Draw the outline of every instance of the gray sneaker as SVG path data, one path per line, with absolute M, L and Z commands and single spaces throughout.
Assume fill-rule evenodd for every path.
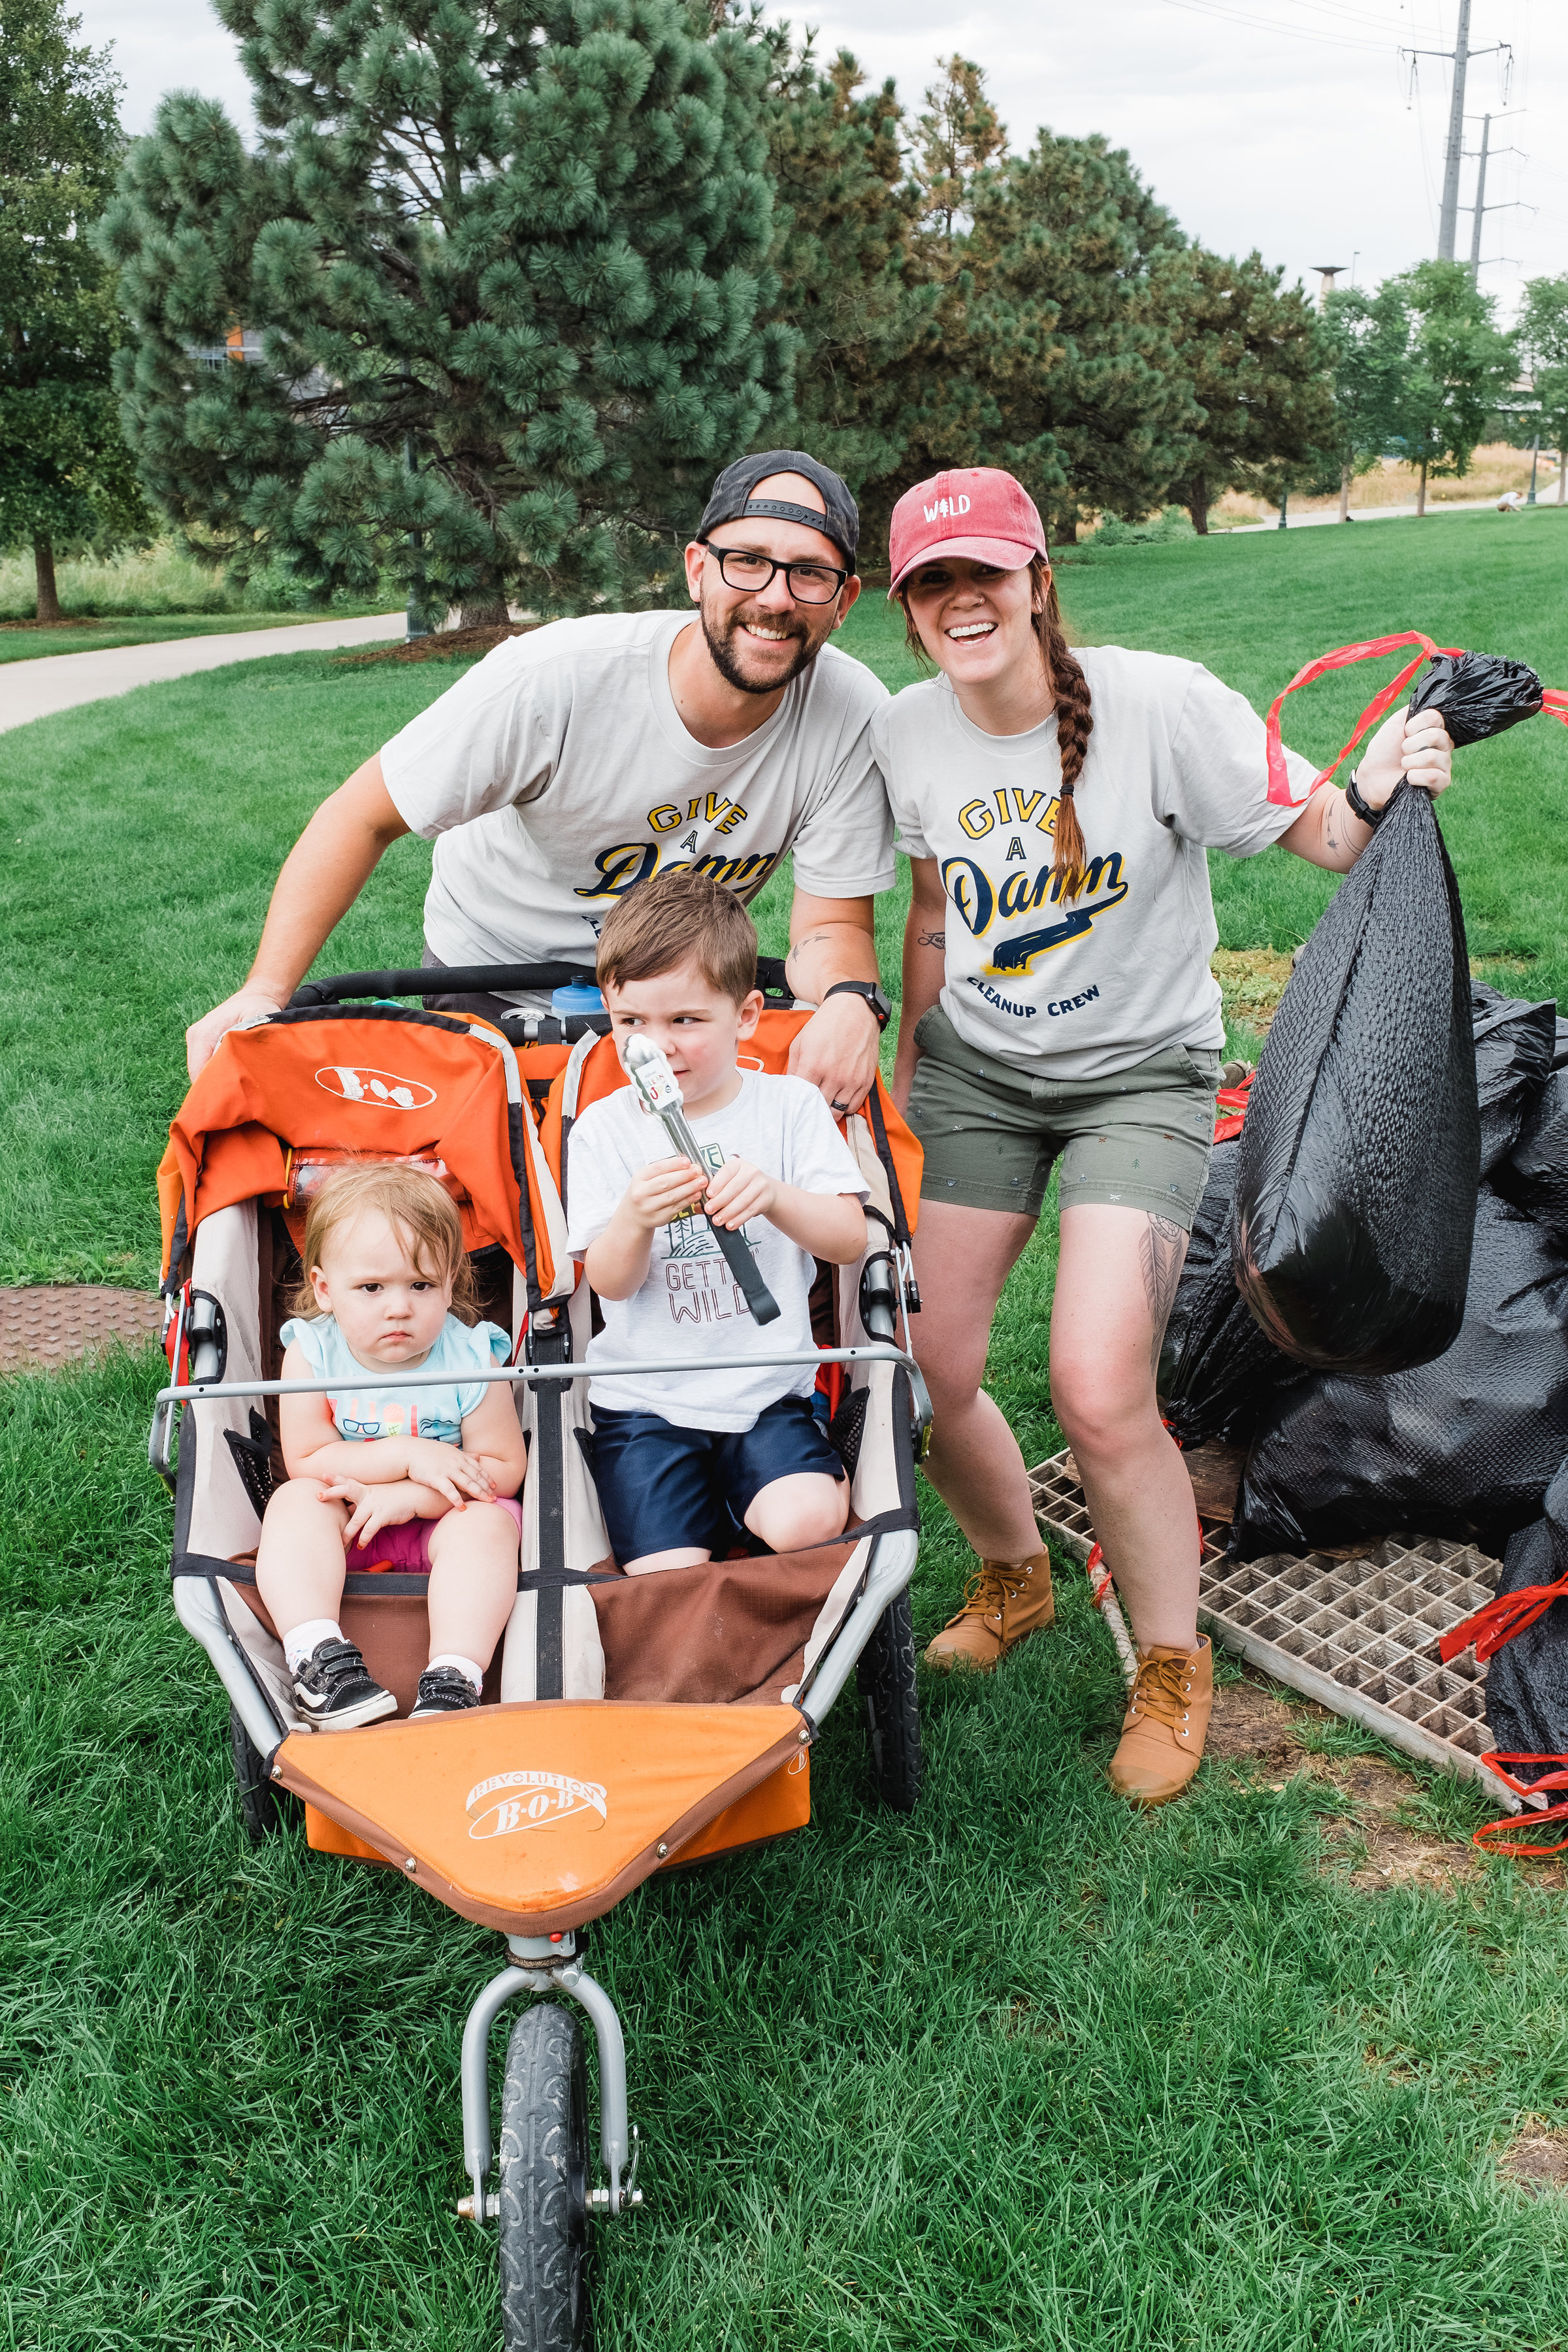
M 307 1664 L 295 1670 L 292 1685 L 298 1705 L 313 1727 L 326 1732 L 356 1727 L 396 1712 L 396 1696 L 375 1682 L 366 1672 L 360 1649 L 345 1640 L 328 1639 L 318 1644 Z

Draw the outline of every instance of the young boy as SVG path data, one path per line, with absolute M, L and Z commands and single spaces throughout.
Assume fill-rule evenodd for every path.
M 737 1067 L 737 1055 L 761 1017 L 756 931 L 739 899 L 706 877 L 680 868 L 638 887 L 617 904 L 601 932 L 596 969 L 620 1055 L 633 1035 L 646 1036 L 668 1060 L 707 1166 L 670 1155 L 666 1131 L 628 1087 L 590 1107 L 573 1127 L 567 1150 L 569 1245 L 603 1305 L 605 1328 L 588 1347 L 586 1361 L 658 1360 L 668 1369 L 656 1375 L 595 1379 L 590 1386 L 596 1482 L 616 1559 L 633 1573 L 683 1567 L 729 1553 L 746 1529 L 780 1554 L 840 1535 L 848 1513 L 848 1483 L 812 1411 L 813 1367 L 745 1363 L 746 1359 L 813 1349 L 808 1301 L 816 1258 L 851 1264 L 864 1252 L 866 1185 L 819 1093 L 802 1080 Z M 765 1329 L 756 1326 L 709 1226 L 709 1218 L 742 1234 L 782 1312 Z M 738 1360 L 720 1371 L 682 1371 L 680 1359 L 718 1354 Z

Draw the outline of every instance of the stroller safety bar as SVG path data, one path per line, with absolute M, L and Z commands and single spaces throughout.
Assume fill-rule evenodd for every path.
M 682 1371 L 780 1366 L 814 1367 L 828 1363 L 887 1362 L 903 1366 L 916 1383 L 917 1397 L 924 1394 L 912 1357 L 889 1343 L 847 1348 L 789 1351 L 738 1359 L 719 1355 L 681 1359 Z M 463 1373 L 464 1383 L 568 1381 L 628 1375 L 647 1376 L 668 1374 L 668 1360 L 654 1359 L 556 1365 L 525 1364 L 493 1368 Z M 253 1397 L 329 1393 L 342 1382 L 320 1380 L 191 1383 L 169 1386 L 157 1392 L 158 1406 L 210 1400 L 240 1400 Z M 433 1376 L 426 1370 L 377 1373 L 377 1389 L 392 1390 L 429 1388 Z

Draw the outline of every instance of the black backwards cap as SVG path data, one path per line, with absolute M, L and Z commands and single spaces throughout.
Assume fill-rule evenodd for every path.
M 696 538 L 705 543 L 714 527 L 746 516 L 796 521 L 822 532 L 839 548 L 851 572 L 856 569 L 858 530 L 858 507 L 842 477 L 799 449 L 777 449 L 737 459 L 718 476 L 698 527 Z M 759 482 L 786 472 L 797 474 L 811 481 L 823 496 L 826 512 L 782 499 L 755 498 L 751 495 Z

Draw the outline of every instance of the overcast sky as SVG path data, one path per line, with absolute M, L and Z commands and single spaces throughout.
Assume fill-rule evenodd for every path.
M 1026 149 L 1041 124 L 1061 134 L 1101 132 L 1124 148 L 1186 231 L 1224 253 L 1259 249 L 1294 278 L 1320 263 L 1354 264 L 1357 283 L 1369 284 L 1435 251 L 1451 70 L 1439 56 L 1418 60 L 1415 91 L 1400 49 L 1452 47 L 1458 0 L 1055 0 L 1027 7 L 997 0 L 824 0 L 809 9 L 773 12 L 818 27 L 822 51 L 848 46 L 874 78 L 893 77 L 912 114 L 939 57 L 957 50 L 983 65 L 1015 149 Z M 1550 124 L 1568 122 L 1568 15 L 1560 0 L 1473 0 L 1471 47 L 1513 45 L 1509 120 L 1493 123 L 1488 206 L 1518 198 L 1536 208 L 1492 211 L 1485 224 L 1482 282 L 1510 317 L 1521 277 L 1568 270 L 1568 145 Z M 111 43 L 125 82 L 125 120 L 133 131 L 146 128 L 164 89 L 189 86 L 223 100 L 248 131 L 247 88 L 231 40 L 205 0 L 79 0 L 85 38 Z M 1467 93 L 1470 146 L 1479 146 L 1482 113 L 1506 110 L 1498 57 L 1473 59 Z M 1468 256 L 1470 216 L 1459 221 L 1459 253 Z M 1461 200 L 1471 203 L 1474 163 L 1466 164 Z

